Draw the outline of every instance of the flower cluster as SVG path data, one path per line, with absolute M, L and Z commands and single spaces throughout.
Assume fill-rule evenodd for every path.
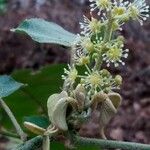
M 113 89 L 118 89 L 121 84 L 121 80 L 122 80 L 121 76 L 120 76 L 118 74 L 115 78 L 113 78 L 109 71 L 105 69 L 100 70 L 102 71 L 96 71 L 92 70 L 88 72 L 85 72 L 85 76 L 82 77 L 82 81 L 81 82 L 85 87 L 88 91 L 88 94 L 91 95 L 95 94 L 101 91 L 102 92 L 108 93 Z M 118 76 L 121 78 L 119 79 L 118 80 Z M 120 82 L 118 81 L 120 80 Z
M 62 76 L 63 79 L 67 81 L 68 84 L 73 85 L 74 83 L 78 84 L 82 84 L 85 88 L 90 96 L 96 93 L 100 92 L 104 92 L 108 93 L 117 88 L 121 85 L 122 78 L 118 75 L 114 77 L 107 70 L 102 68 L 104 63 L 109 68 L 112 64 L 117 68 L 120 64 L 125 65 L 124 59 L 128 57 L 129 50 L 124 48 L 124 39 L 121 35 L 117 36 L 117 30 L 122 30 L 122 25 L 131 19 L 136 20 L 142 25 L 145 20 L 149 17 L 149 6 L 147 6 L 145 0 L 133 0 L 132 2 L 123 0 L 88 0 L 92 3 L 90 4 L 91 10 L 91 17 L 90 19 L 83 15 L 83 22 L 80 22 L 81 32 L 79 36 L 78 35 L 79 40 L 75 43 L 74 48 L 74 63 L 72 67 L 68 66 L 69 70 L 65 70 L 65 75 Z M 80 66 L 85 67 L 86 71 L 81 74 L 78 73 L 76 66 Z M 92 11 L 98 11 L 98 17 L 92 15 Z M 75 79 L 79 78 L 79 80 Z

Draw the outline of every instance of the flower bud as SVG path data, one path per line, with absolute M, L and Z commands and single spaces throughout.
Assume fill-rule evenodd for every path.
M 107 77 L 111 75 L 109 71 L 106 69 L 104 69 L 100 72 L 102 72 L 102 76 L 106 76 Z
M 116 85 L 120 86 L 122 83 L 122 77 L 120 75 L 116 75 L 115 80 L 114 78 Z
M 33 133 L 39 135 L 43 135 L 46 130 L 46 129 L 43 128 L 38 126 L 39 125 L 34 124 L 30 122 L 26 122 L 25 120 L 24 125 L 25 127 Z

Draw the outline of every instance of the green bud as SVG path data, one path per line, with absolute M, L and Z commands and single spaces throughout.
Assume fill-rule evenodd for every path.
M 109 71 L 106 69 L 104 69 L 101 71 L 102 75 L 103 76 L 107 76 L 107 77 L 111 75 Z
M 116 85 L 120 86 L 122 83 L 122 77 L 120 75 L 116 75 L 115 80 L 114 78 Z

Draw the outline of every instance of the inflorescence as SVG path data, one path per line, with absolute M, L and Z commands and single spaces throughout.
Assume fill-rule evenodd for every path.
M 63 79 L 66 80 L 68 85 L 72 85 L 78 82 L 83 85 L 86 89 L 88 94 L 93 94 L 99 92 L 110 92 L 116 88 L 118 89 L 120 85 L 115 83 L 116 78 L 111 75 L 107 69 L 105 69 L 105 74 L 101 66 L 106 64 L 106 67 L 113 65 L 117 68 L 120 64 L 125 65 L 124 61 L 128 56 L 129 50 L 124 48 L 124 38 L 119 35 L 117 37 L 117 31 L 122 30 L 122 25 L 130 20 L 136 20 L 142 25 L 145 20 L 149 17 L 149 6 L 147 6 L 145 0 L 135 0 L 131 2 L 122 0 L 89 0 L 91 4 L 90 5 L 90 11 L 91 17 L 90 19 L 83 15 L 83 22 L 80 23 L 81 31 L 80 36 L 79 34 L 78 39 L 73 48 L 74 52 L 74 56 L 73 57 L 74 61 L 73 65 L 69 66 L 67 71 L 65 68 L 65 75 L 62 76 Z M 80 75 L 77 70 L 77 66 L 85 66 L 86 70 L 84 74 Z M 92 16 L 93 12 L 97 12 L 98 16 L 96 17 Z

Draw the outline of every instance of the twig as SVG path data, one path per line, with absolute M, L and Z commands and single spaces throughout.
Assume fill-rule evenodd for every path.
M 43 137 L 42 136 L 38 136 L 20 145 L 13 149 L 11 150 L 37 150 L 41 149 L 43 140 Z
M 26 141 L 27 136 L 23 131 L 16 119 L 11 111 L 4 101 L 1 99 L 0 100 L 0 104 L 1 106 L 5 111 L 11 120 L 18 134 L 21 138 L 22 141 Z
M 131 142 L 127 142 L 117 141 L 109 140 L 97 139 L 91 138 L 87 138 L 76 136 L 75 135 L 75 140 L 74 138 L 75 144 L 80 145 L 93 145 L 98 146 L 98 147 L 107 149 L 107 148 L 109 149 L 118 148 L 116 149 L 120 148 L 124 150 L 150 150 L 150 145 L 146 144 L 142 144 Z
M 10 132 L 4 131 L 0 131 L 0 135 L 10 137 L 15 138 L 19 138 L 19 136 Z

